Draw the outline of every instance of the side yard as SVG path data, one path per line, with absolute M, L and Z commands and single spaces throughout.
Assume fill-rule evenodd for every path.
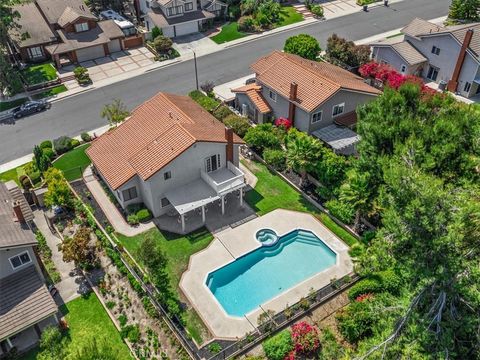
M 112 352 L 116 354 L 116 359 L 123 360 L 132 359 L 128 348 L 121 338 L 119 333 L 105 311 L 96 295 L 92 292 L 83 297 L 80 297 L 67 303 L 60 308 L 61 313 L 64 315 L 68 328 L 63 335 L 62 343 L 69 355 L 66 359 L 76 359 L 75 353 L 91 342 L 95 339 L 98 345 L 104 343 L 112 348 Z M 20 358 L 23 360 L 28 360 L 43 359 L 40 351 L 37 347 Z

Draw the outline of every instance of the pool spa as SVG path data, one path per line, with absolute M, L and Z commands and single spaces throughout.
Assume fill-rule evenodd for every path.
M 280 237 L 272 229 L 262 229 L 256 232 L 256 239 L 263 246 L 210 273 L 207 278 L 207 286 L 229 316 L 243 317 L 269 300 L 318 273 L 336 264 L 337 254 L 311 231 L 299 229 L 294 230 Z

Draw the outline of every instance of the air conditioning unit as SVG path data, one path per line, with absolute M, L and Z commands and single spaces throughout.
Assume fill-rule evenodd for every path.
M 242 116 L 247 117 L 248 117 L 248 104 L 242 104 L 242 112 L 241 110 Z

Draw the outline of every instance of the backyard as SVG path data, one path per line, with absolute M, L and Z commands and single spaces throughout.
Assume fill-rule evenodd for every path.
M 121 234 L 116 235 L 122 245 L 136 258 L 137 251 L 143 239 L 147 237 L 151 236 L 165 253 L 168 259 L 167 270 L 171 283 L 173 289 L 178 292 L 179 298 L 183 295 L 179 291 L 179 284 L 182 273 L 187 269 L 190 256 L 208 246 L 214 237 L 205 229 L 201 229 L 185 236 L 162 232 L 155 228 L 139 235 L 132 237 L 128 237 Z M 193 309 L 188 309 L 184 314 L 187 330 L 197 343 L 202 343 L 208 333 L 199 317 Z
M 56 70 L 52 63 L 43 63 L 45 64 L 33 65 L 28 67 L 22 71 L 22 75 L 26 83 L 30 85 L 40 84 L 41 83 L 51 81 L 57 79 L 57 75 Z
M 216 35 L 212 36 L 211 39 L 218 44 L 220 44 L 242 38 L 248 35 L 249 33 L 238 31 L 238 22 L 234 21 L 222 26 L 221 32 Z M 279 21 L 273 24 L 273 28 L 276 28 L 292 24 L 303 20 L 303 16 L 295 10 L 295 8 L 291 6 L 285 6 L 281 8 L 280 14 Z
M 84 297 L 80 297 L 67 303 L 60 308 L 60 310 L 64 316 L 69 328 L 64 335 L 64 346 L 71 355 L 67 358 L 75 359 L 74 355 L 76 351 L 95 338 L 99 344 L 104 341 L 113 348 L 117 356 L 116 358 L 121 360 L 131 359 L 130 351 L 126 345 L 122 340 L 119 333 L 108 316 L 97 297 L 94 293 L 90 293 Z M 43 358 L 39 353 L 38 348 L 27 353 L 22 359 L 25 360 L 31 360 Z
M 82 172 L 91 162 L 85 152 L 88 148 L 91 145 L 87 143 L 79 146 L 60 157 L 53 162 L 53 166 L 63 172 L 65 177 L 68 181 L 72 181 L 82 177 Z

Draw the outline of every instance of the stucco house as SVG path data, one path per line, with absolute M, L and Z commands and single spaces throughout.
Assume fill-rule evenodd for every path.
M 82 0 L 35 0 L 13 7 L 21 15 L 16 21 L 19 25 L 8 32 L 13 47 L 22 60 L 26 62 L 37 62 L 52 58 L 58 67 L 65 63 L 76 63 L 106 56 L 113 52 L 123 50 L 123 41 L 126 36 L 113 20 L 106 20 L 100 21 L 88 8 Z
M 423 77 L 428 82 L 443 83 L 449 91 L 457 93 L 467 98 L 480 94 L 480 23 L 467 24 L 452 26 L 442 26 L 416 18 L 402 30 L 402 35 L 371 44 L 372 50 L 372 58 L 379 63 L 388 64 L 407 76 L 411 74 Z
M 19 351 L 27 350 L 36 344 L 40 337 L 42 329 L 49 325 L 56 324 L 57 307 L 48 290 L 35 251 L 37 241 L 32 231 L 33 214 L 22 193 L 14 182 L 12 181 L 4 184 L 0 182 L 0 358 L 14 347 Z
M 162 30 L 163 35 L 171 38 L 190 34 L 198 32 L 204 29 L 208 21 L 218 17 L 226 16 L 227 6 L 224 2 L 217 0 L 138 0 L 138 7 L 140 11 L 140 17 L 144 19 L 148 32 L 155 26 Z
M 257 123 L 274 120 L 280 117 L 288 118 L 297 129 L 318 137 L 340 152 L 349 153 L 354 152 L 354 144 L 358 141 L 358 137 L 351 129 L 356 123 L 356 108 L 361 105 L 373 100 L 381 92 L 366 83 L 362 78 L 354 74 L 329 63 L 307 60 L 298 56 L 279 51 L 275 51 L 257 60 L 251 67 L 255 74 L 255 82 L 232 90 L 236 94 L 235 107 L 242 113 Z
M 185 216 L 188 212 L 196 210 L 202 212 L 202 219 L 205 223 L 205 206 L 214 202 L 220 202 L 224 213 L 224 198 L 234 192 L 243 204 L 244 173 L 239 169 L 239 146 L 245 142 L 189 97 L 164 93 L 159 93 L 132 111 L 130 118 L 113 130 L 106 133 L 95 140 L 87 151 L 97 173 L 104 181 L 124 209 L 131 204 L 144 203 L 155 217 L 172 212 L 178 215 L 185 231 Z

